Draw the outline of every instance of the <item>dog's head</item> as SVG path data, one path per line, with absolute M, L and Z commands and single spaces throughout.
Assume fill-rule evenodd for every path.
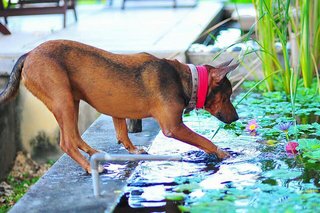
M 205 65 L 208 70 L 209 78 L 209 85 L 208 92 L 205 104 L 205 110 L 206 110 L 223 122 L 230 124 L 238 119 L 238 115 L 235 109 L 230 100 L 230 97 L 232 93 L 232 87 L 230 82 L 226 76 L 229 72 L 235 69 L 240 64 L 229 65 L 232 61 L 228 61 L 219 65 L 220 66 L 213 67 L 209 65 Z

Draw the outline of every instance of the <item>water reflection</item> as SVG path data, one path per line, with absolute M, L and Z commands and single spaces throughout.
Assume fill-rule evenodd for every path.
M 229 132 L 221 130 L 214 139 L 214 143 L 230 152 L 232 157 L 222 161 L 218 160 L 214 155 L 208 155 L 196 148 L 171 138 L 166 138 L 161 132 L 156 138 L 149 151 L 150 154 L 172 155 L 176 154 L 180 154 L 184 157 L 184 162 L 141 162 L 129 180 L 126 197 L 129 206 L 139 212 L 141 208 L 158 207 L 163 207 L 167 205 L 165 197 L 168 192 L 172 192 L 177 183 L 188 183 L 189 177 L 195 177 L 199 179 L 198 184 L 203 189 L 196 190 L 187 195 L 190 197 L 202 197 L 204 194 L 203 190 L 215 190 L 224 188 L 235 189 L 243 189 L 248 187 L 261 192 L 268 191 L 265 186 L 271 186 L 270 191 L 277 197 L 279 204 L 289 198 L 280 194 L 276 194 L 275 190 L 280 190 L 283 194 L 286 189 L 292 192 L 302 192 L 308 190 L 319 190 L 319 173 L 310 168 L 299 165 L 297 160 L 287 155 L 281 144 L 276 146 L 270 146 L 259 142 L 262 138 L 250 136 L 236 136 Z M 200 119 L 199 116 L 189 116 L 185 118 L 185 123 L 192 129 L 200 133 L 209 139 L 219 124 L 216 119 L 210 116 L 202 115 Z M 252 200 L 241 197 L 241 199 L 234 202 L 235 206 L 241 208 L 248 205 Z M 263 194 L 260 196 L 268 196 Z
M 107 163 L 103 164 L 104 170 L 104 171 L 100 176 L 102 183 L 107 180 L 114 179 L 122 180 L 126 180 L 130 175 L 132 170 L 137 164 L 136 162 L 126 161 L 128 162 L 111 163 Z

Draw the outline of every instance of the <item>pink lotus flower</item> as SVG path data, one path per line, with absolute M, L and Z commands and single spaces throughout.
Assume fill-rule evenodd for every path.
M 295 149 L 300 145 L 298 143 L 294 141 L 291 141 L 287 143 L 285 147 L 287 153 L 295 154 L 299 152 Z
M 254 120 L 250 120 L 246 126 L 246 132 L 247 130 L 250 134 L 251 135 L 255 136 L 257 133 L 256 131 L 259 126 L 256 121 L 256 119 L 252 119 Z

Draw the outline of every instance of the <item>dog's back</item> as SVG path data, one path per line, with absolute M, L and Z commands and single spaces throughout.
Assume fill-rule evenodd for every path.
M 36 96 L 42 96 L 38 91 L 42 91 L 54 93 L 61 93 L 67 89 L 72 92 L 73 99 L 78 100 L 83 99 L 102 113 L 125 118 L 139 118 L 151 116 L 152 112 L 152 105 L 161 104 L 160 101 L 183 101 L 183 91 L 178 72 L 166 60 L 157 58 L 151 55 L 144 53 L 126 55 L 114 54 L 106 51 L 73 41 L 59 40 L 44 43 L 29 53 L 24 65 L 22 75 L 22 79 L 28 89 Z M 54 98 L 38 97 L 45 102 L 49 99 Z M 181 100 L 177 99 L 177 95 L 181 96 Z M 61 82 L 64 85 L 58 86 Z

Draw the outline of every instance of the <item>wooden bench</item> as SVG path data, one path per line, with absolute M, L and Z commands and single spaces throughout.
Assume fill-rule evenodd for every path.
M 77 22 L 77 15 L 75 7 L 75 0 L 19 0 L 17 4 L 14 4 L 9 0 L 7 9 L 4 7 L 3 0 L 0 0 L 0 17 L 4 17 L 5 23 L 6 25 L 8 22 L 6 17 L 13 16 L 35 15 L 48 14 L 60 14 L 64 15 L 63 22 L 63 27 L 66 28 L 66 14 L 68 9 L 72 9 L 74 12 L 75 19 Z M 4 34 L 10 34 L 9 30 L 2 24 L 0 22 L 0 32 Z

